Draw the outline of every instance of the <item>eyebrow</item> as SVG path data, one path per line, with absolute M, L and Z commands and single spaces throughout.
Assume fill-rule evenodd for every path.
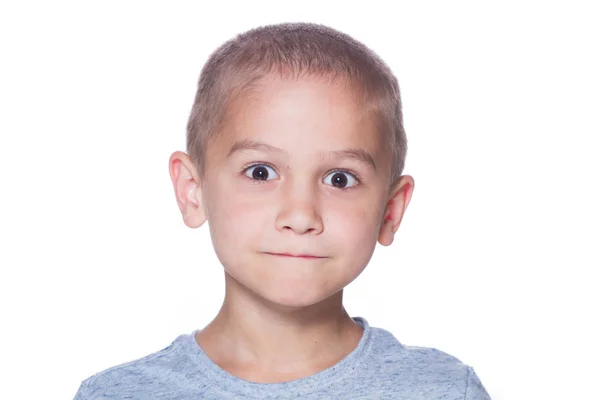
M 351 159 L 366 164 L 376 170 L 377 168 L 374 158 L 368 152 L 363 149 L 346 149 L 342 150 L 330 151 L 326 153 L 326 157 L 345 159 Z M 252 150 L 270 153 L 286 154 L 286 151 L 265 143 L 249 140 L 242 140 L 235 143 L 231 148 L 227 156 L 227 158 L 238 152 L 242 152 L 246 150 Z
M 242 140 L 235 143 L 231 148 L 227 156 L 227 158 L 231 157 L 234 153 L 241 152 L 247 150 L 253 150 L 272 153 L 285 153 L 285 151 L 276 147 L 260 142 L 249 140 Z

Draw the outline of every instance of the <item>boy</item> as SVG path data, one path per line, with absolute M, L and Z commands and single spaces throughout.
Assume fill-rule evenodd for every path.
M 403 346 L 390 332 L 370 326 L 363 317 L 350 318 L 342 303 L 343 289 L 365 269 L 377 243 L 390 246 L 415 187 L 412 177 L 402 174 L 406 150 L 398 82 L 387 66 L 365 46 L 346 35 L 326 27 L 312 24 L 281 24 L 251 30 L 222 45 L 205 63 L 187 129 L 187 153 L 175 152 L 168 163 L 177 201 L 186 225 L 195 229 L 208 221 L 213 245 L 225 271 L 226 295 L 220 312 L 205 328 L 177 338 L 170 346 L 144 358 L 108 369 L 83 381 L 75 399 L 265 399 L 288 398 L 319 399 L 486 399 L 490 398 L 472 369 L 439 350 Z

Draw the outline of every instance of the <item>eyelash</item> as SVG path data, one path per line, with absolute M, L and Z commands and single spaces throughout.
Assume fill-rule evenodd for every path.
M 361 185 L 362 181 L 360 177 L 355 173 L 351 171 L 344 169 L 335 169 L 327 172 L 326 176 L 327 176 L 333 173 L 345 173 L 351 175 L 357 182 L 357 184 L 351 187 L 341 188 L 333 186 L 332 187 L 337 190 L 346 191 L 353 189 Z M 249 170 L 250 168 L 258 166 L 267 166 L 273 169 L 273 170 L 277 170 L 273 165 L 267 162 L 257 162 L 246 166 L 242 169 L 241 174 L 248 179 L 252 181 L 257 184 L 261 184 L 268 183 L 268 180 L 260 180 L 249 178 L 245 176 L 245 172 Z

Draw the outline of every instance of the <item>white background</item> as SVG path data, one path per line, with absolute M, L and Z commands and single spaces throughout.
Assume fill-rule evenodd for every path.
M 373 48 L 396 72 L 402 92 L 409 149 L 406 170 L 417 181 L 413 198 L 394 244 L 388 248 L 378 247 L 368 269 L 346 289 L 346 305 L 351 315 L 366 317 L 371 325 L 388 329 L 404 344 L 437 347 L 474 367 L 493 399 L 552 399 L 599 398 L 598 290 L 599 244 L 599 111 L 600 107 L 599 16 L 591 2 L 386 2 L 368 1 L 357 3 L 325 1 L 303 2 L 5 2 L 0 7 L 0 298 L 1 316 L 0 397 L 4 399 L 72 399 L 81 381 L 96 372 L 167 347 L 175 337 L 206 325 L 218 311 L 223 293 L 222 270 L 212 250 L 207 227 L 190 231 L 181 220 L 168 174 L 168 158 L 172 151 L 185 149 L 185 127 L 200 70 L 212 50 L 235 34 L 262 24 L 290 21 L 320 22 L 346 32 Z

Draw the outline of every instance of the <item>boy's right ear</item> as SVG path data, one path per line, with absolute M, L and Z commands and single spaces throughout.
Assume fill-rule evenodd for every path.
M 177 203 L 182 214 L 184 222 L 189 228 L 199 228 L 206 220 L 206 215 L 202 199 L 200 178 L 196 167 L 187 154 L 180 151 L 176 151 L 171 156 L 169 160 L 169 171 L 175 192 Z

